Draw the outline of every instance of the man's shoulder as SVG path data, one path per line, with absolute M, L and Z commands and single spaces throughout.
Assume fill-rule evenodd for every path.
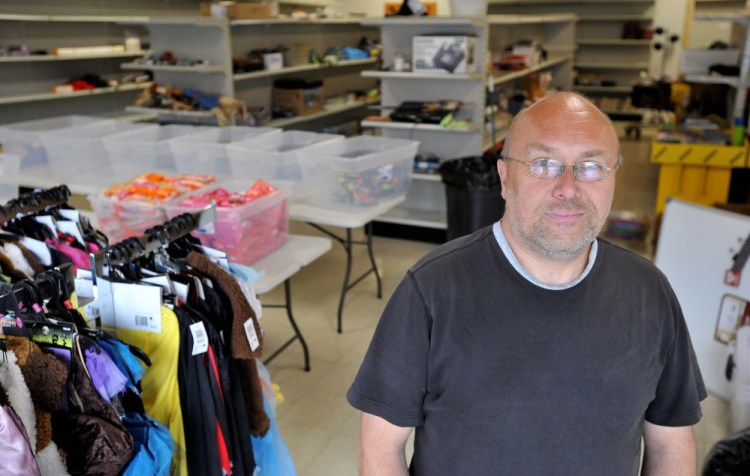
M 436 266 L 453 266 L 460 263 L 466 263 L 478 256 L 486 259 L 490 257 L 485 255 L 491 252 L 492 247 L 497 245 L 495 237 L 493 233 L 492 226 L 487 226 L 477 231 L 453 240 L 441 245 L 428 253 L 418 261 L 412 267 L 410 271 L 416 273 L 430 269 Z
M 635 271 L 646 273 L 654 273 L 660 277 L 662 274 L 651 260 L 636 252 L 621 245 L 608 240 L 602 237 L 597 238 L 600 256 L 605 260 L 610 261 L 614 261 L 617 265 L 623 269 L 631 269 Z

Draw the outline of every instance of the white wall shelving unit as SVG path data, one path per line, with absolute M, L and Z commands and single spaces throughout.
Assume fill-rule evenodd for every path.
M 707 84 L 721 84 L 728 85 L 734 88 L 734 97 L 732 109 L 732 120 L 742 120 L 742 125 L 747 125 L 747 119 L 745 115 L 745 108 L 747 96 L 747 90 L 750 85 L 750 8 L 733 12 L 709 13 L 699 13 L 694 16 L 694 20 L 704 22 L 730 22 L 742 26 L 745 32 L 744 44 L 741 46 L 742 52 L 739 75 L 738 77 L 727 77 L 703 75 L 699 76 L 688 76 L 684 79 L 688 82 Z
M 576 47 L 574 66 L 581 78 L 594 76 L 600 78 L 600 82 L 574 84 L 572 88 L 595 99 L 612 98 L 601 103 L 604 109 L 613 114 L 636 115 L 641 113 L 630 106 L 629 96 L 632 90 L 632 83 L 644 76 L 661 76 L 662 62 L 654 60 L 655 51 L 651 44 L 661 39 L 621 38 L 626 24 L 632 23 L 643 29 L 651 26 L 655 23 L 656 4 L 667 0 L 572 0 L 563 2 L 550 0 L 489 0 L 489 12 L 494 13 L 544 13 L 567 12 L 576 14 L 578 18 L 575 41 Z M 617 108 L 606 108 L 616 102 Z M 687 0 L 676 0 L 680 3 Z
M 75 112 L 79 114 L 98 114 L 118 110 L 133 102 L 142 89 L 149 87 L 151 83 L 132 84 L 63 93 L 51 93 L 54 86 L 68 82 L 85 74 L 98 74 L 102 76 L 124 76 L 118 65 L 125 59 L 132 59 L 144 55 L 145 51 L 134 51 L 58 56 L 53 53 L 55 48 L 109 45 L 124 45 L 126 27 L 118 25 L 119 22 L 137 20 L 143 17 L 109 15 L 105 16 L 83 15 L 46 15 L 3 13 L 0 9 L 0 46 L 24 44 L 32 51 L 45 50 L 47 55 L 35 54 L 19 57 L 0 57 L 0 123 L 14 122 Z
M 496 88 L 511 88 L 519 80 L 539 71 L 552 70 L 557 87 L 570 88 L 575 22 L 575 15 L 491 15 L 485 18 L 451 18 L 447 17 L 397 18 L 363 20 L 363 25 L 380 27 L 384 66 L 391 66 L 396 53 L 411 57 L 412 37 L 419 35 L 444 34 L 477 36 L 475 53 L 479 71 L 470 73 L 425 73 L 382 71 L 364 71 L 363 76 L 381 80 L 381 116 L 388 116 L 394 107 L 405 101 L 459 100 L 465 112 L 460 118 L 469 120 L 468 127 L 446 128 L 436 125 L 396 123 L 371 120 L 362 122 L 362 126 L 375 129 L 383 136 L 420 140 L 419 154 L 433 154 L 444 160 L 480 155 L 487 146 L 488 139 L 484 123 L 487 84 L 491 80 Z M 447 215 L 444 187 L 438 175 L 413 173 L 410 193 L 402 204 L 379 218 L 381 222 L 435 229 L 447 229 Z M 522 71 L 499 71 L 488 74 L 489 51 L 501 51 L 519 39 L 533 37 L 549 43 L 549 58 L 543 63 Z
M 176 57 L 208 60 L 206 64 L 191 66 L 152 65 L 133 62 L 122 64 L 123 68 L 129 70 L 151 70 L 158 85 L 194 88 L 207 93 L 236 97 L 245 101 L 249 107 L 270 107 L 274 80 L 278 78 L 299 77 L 305 79 L 324 79 L 325 96 L 343 95 L 355 89 L 364 89 L 374 86 L 374 80 L 362 81 L 359 72 L 365 68 L 372 68 L 377 60 L 372 58 L 339 62 L 333 65 L 311 64 L 294 65 L 271 71 L 265 70 L 234 74 L 232 64 L 234 58 L 244 56 L 248 51 L 298 43 L 322 53 L 331 46 L 355 45 L 366 32 L 362 30 L 358 20 L 345 19 L 311 20 L 282 19 L 276 20 L 231 20 L 209 17 L 187 17 L 174 19 L 151 19 L 140 23 L 150 31 L 152 52 L 170 51 Z M 354 101 L 344 104 L 332 104 L 319 113 L 275 120 L 269 125 L 285 128 L 321 128 L 324 123 L 335 121 L 335 116 L 362 110 L 373 101 Z M 172 111 L 152 109 L 153 113 L 166 119 L 202 122 L 211 117 L 205 114 L 177 115 Z M 131 112 L 145 108 L 128 107 Z
M 252 50 L 282 46 L 314 49 L 320 56 L 330 47 L 356 46 L 362 37 L 373 39 L 377 33 L 376 28 L 363 28 L 357 18 L 307 20 L 283 19 L 273 20 L 231 20 L 231 50 L 234 57 L 241 57 Z M 365 70 L 374 68 L 377 60 L 373 58 L 354 60 L 344 60 L 331 65 L 323 64 L 307 64 L 289 65 L 277 70 L 233 74 L 235 96 L 245 101 L 249 107 L 260 107 L 271 106 L 273 84 L 276 79 L 298 78 L 308 80 L 323 80 L 324 96 L 343 98 L 349 93 L 366 91 L 376 86 L 376 80 L 363 77 L 360 73 Z M 271 125 L 284 128 L 319 130 L 351 117 L 361 118 L 365 112 L 365 108 L 377 101 L 361 100 L 333 101 L 321 112 L 294 117 L 273 120 Z
M 72 0 L 41 0 L 34 2 L 9 0 L 0 4 L 0 46 L 24 44 L 33 49 L 51 49 L 66 46 L 87 46 L 124 43 L 126 31 L 136 33 L 144 44 L 152 45 L 150 51 L 69 57 L 39 56 L 21 57 L 0 57 L 0 123 L 4 123 L 67 114 L 117 115 L 127 110 L 144 112 L 150 110 L 132 106 L 142 89 L 149 87 L 151 83 L 61 94 L 50 93 L 51 87 L 87 73 L 128 75 L 141 71 L 151 71 L 157 84 L 197 89 L 205 92 L 239 97 L 252 106 L 270 106 L 273 80 L 279 78 L 325 79 L 326 96 L 345 94 L 348 90 L 365 90 L 375 85 L 375 79 L 362 79 L 360 72 L 375 65 L 376 59 L 344 61 L 333 66 L 301 65 L 274 71 L 233 74 L 231 58 L 242 56 L 252 49 L 295 43 L 306 44 L 322 52 L 329 46 L 352 46 L 369 33 L 354 19 L 300 20 L 230 20 L 198 16 L 199 0 L 113 0 L 95 3 L 83 3 Z M 332 104 L 320 113 L 275 121 L 283 127 L 319 128 L 351 115 L 361 117 L 372 100 Z M 206 59 L 208 64 L 196 66 L 147 65 L 142 56 L 169 51 L 177 57 Z M 342 5 L 338 0 L 281 0 L 281 10 L 288 13 L 294 7 L 309 11 Z M 210 114 L 202 110 L 191 114 L 153 109 L 150 116 L 197 122 L 210 121 Z
M 382 116 L 388 116 L 394 107 L 406 101 L 424 101 L 457 100 L 462 102 L 462 107 L 468 110 L 471 123 L 477 126 L 464 130 L 453 130 L 448 134 L 441 128 L 429 125 L 405 124 L 394 125 L 378 121 L 365 121 L 362 126 L 376 128 L 384 136 L 420 140 L 420 154 L 434 154 L 443 159 L 481 154 L 483 146 L 483 114 L 485 100 L 488 26 L 485 19 L 434 17 L 392 17 L 379 19 L 362 20 L 363 25 L 380 28 L 383 60 L 383 65 L 392 65 L 395 54 L 401 54 L 411 58 L 412 38 L 419 35 L 451 34 L 476 36 L 475 61 L 481 70 L 476 73 L 461 74 L 396 72 L 390 71 L 368 71 L 363 73 L 364 77 L 378 78 L 381 82 L 381 94 Z M 397 224 L 440 229 L 447 228 L 446 207 L 443 186 L 438 177 L 424 174 L 412 174 L 412 184 L 406 200 L 399 206 L 379 217 L 378 221 Z

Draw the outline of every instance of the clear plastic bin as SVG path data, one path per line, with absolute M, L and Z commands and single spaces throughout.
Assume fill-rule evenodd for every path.
M 411 184 L 411 174 L 419 143 L 418 141 L 372 136 L 359 136 L 328 144 L 322 144 L 309 147 L 300 152 L 300 162 L 303 178 L 303 186 L 309 191 L 306 200 L 313 204 L 329 208 L 345 209 L 378 205 L 384 201 L 406 194 Z
M 20 177 L 19 170 L 21 165 L 22 159 L 19 155 L 8 153 L 0 153 L 0 205 L 4 205 L 10 200 L 18 197 L 19 193 L 19 187 Z
M 173 201 L 182 199 L 190 193 L 200 190 L 207 189 L 208 185 L 191 191 L 186 188 L 181 194 L 162 200 L 153 201 L 139 200 L 122 200 L 105 195 L 105 189 L 87 197 L 97 218 L 99 228 L 109 239 L 111 243 L 121 241 L 127 237 L 141 235 L 146 229 L 163 224 L 167 219 L 164 206 Z M 209 185 L 214 186 L 215 182 Z
M 177 171 L 181 173 L 208 173 L 226 177 L 231 176 L 231 170 L 227 153 L 227 145 L 246 139 L 258 137 L 268 134 L 280 134 L 280 129 L 264 127 L 231 126 L 227 127 L 201 127 L 202 132 L 173 139 L 169 142 L 174 158 Z
M 149 172 L 157 172 L 167 174 L 174 174 L 177 170 L 169 142 L 170 139 L 196 133 L 200 129 L 190 125 L 164 125 L 128 131 L 111 135 L 104 138 L 104 145 L 107 151 L 114 173 L 116 177 L 125 179 Z
M 293 181 L 292 193 L 290 199 L 294 201 L 304 198 L 304 187 L 301 186 L 302 176 L 299 164 L 299 153 L 307 147 L 312 145 L 344 140 L 342 135 L 300 131 L 285 131 L 279 134 L 272 134 L 256 138 L 239 141 L 227 146 L 230 167 L 233 179 L 242 179 L 253 180 L 259 178 L 269 180 Z
M 216 207 L 216 219 L 211 233 L 192 232 L 203 244 L 226 252 L 232 262 L 249 265 L 267 255 L 284 244 L 288 235 L 288 207 L 287 203 L 292 184 L 288 182 L 268 181 L 279 190 L 238 207 Z M 190 195 L 202 195 L 222 187 L 231 192 L 243 192 L 252 186 L 253 181 L 232 180 L 219 183 L 191 193 Z M 168 219 L 183 213 L 194 211 L 199 208 L 179 205 L 185 198 L 172 201 L 164 206 Z
M 47 162 L 47 157 L 39 135 L 59 129 L 90 124 L 96 122 L 104 121 L 104 119 L 91 116 L 75 115 L 69 115 L 43 119 L 12 123 L 0 126 L 0 143 L 6 151 L 21 156 L 21 167 L 27 167 Z
M 98 227 L 108 238 L 111 243 L 119 242 L 129 237 L 141 235 L 147 229 L 162 224 L 166 221 L 166 215 L 161 203 L 154 203 L 135 201 L 118 201 L 105 196 L 101 193 L 87 196 L 98 221 Z
M 157 126 L 114 120 L 109 120 L 90 124 L 60 129 L 41 135 L 51 170 L 59 181 L 76 183 L 83 170 L 94 176 L 103 183 L 110 183 L 114 178 L 103 140 L 106 136 L 125 131 L 141 128 L 152 128 Z M 118 179 L 126 179 L 126 177 L 118 177 Z

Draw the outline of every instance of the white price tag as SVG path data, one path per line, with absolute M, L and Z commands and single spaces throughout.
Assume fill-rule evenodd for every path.
M 90 279 L 85 279 L 75 278 L 75 291 L 79 299 L 94 298 L 93 283 Z
M 31 238 L 25 237 L 21 237 L 21 243 L 33 253 L 40 261 L 44 266 L 51 266 L 53 263 L 51 253 L 48 246 L 44 242 Z
M 189 289 L 189 285 L 177 282 L 173 282 L 174 292 L 180 302 L 185 303 L 188 301 Z
M 116 326 L 127 329 L 160 333 L 162 329 L 161 323 L 162 288 L 158 286 L 114 282 L 111 283 L 112 291 L 112 300 L 115 318 Z
M 80 244 L 85 246 L 86 244 L 83 238 L 78 222 L 66 221 L 55 221 L 57 228 L 60 232 L 68 234 L 74 237 Z
M 193 340 L 193 344 L 192 355 L 198 355 L 207 352 L 209 343 L 207 333 L 205 326 L 203 322 L 198 322 L 189 326 L 192 334 Z
M 55 226 L 55 221 L 52 216 L 46 215 L 40 215 L 34 217 L 37 222 L 42 224 L 47 227 L 54 236 L 57 236 L 57 230 Z
M 67 220 L 72 221 L 77 223 L 80 222 L 80 211 L 73 209 L 61 209 L 63 208 L 57 210 L 62 217 Z
M 252 351 L 256 351 L 260 345 L 259 339 L 254 326 L 253 320 L 254 319 L 250 318 L 245 321 L 244 326 L 246 333 L 247 338 Z
M 148 284 L 152 284 L 160 286 L 167 294 L 171 295 L 175 293 L 174 285 L 172 281 L 168 275 L 158 275 L 156 276 L 144 278 L 140 281 Z

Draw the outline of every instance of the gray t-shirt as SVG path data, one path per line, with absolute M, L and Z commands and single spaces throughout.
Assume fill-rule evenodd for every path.
M 490 226 L 473 234 L 448 243 L 425 256 L 407 273 L 386 307 L 361 368 L 346 397 L 353 406 L 403 427 L 416 427 L 415 449 L 410 470 L 417 475 L 625 475 L 637 475 L 643 421 L 668 426 L 692 425 L 701 419 L 700 402 L 706 394 L 680 307 L 665 277 L 647 260 L 601 239 L 582 280 L 564 289 L 549 289 L 531 282 L 513 266 L 501 249 Z

